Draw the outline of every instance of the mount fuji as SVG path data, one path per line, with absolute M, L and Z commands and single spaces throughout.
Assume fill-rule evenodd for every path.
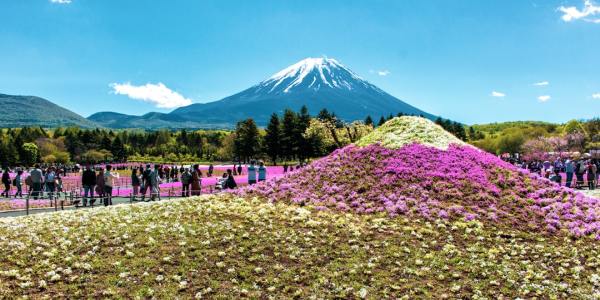
M 92 115 L 89 119 L 105 126 L 126 128 L 130 125 L 153 127 L 170 127 L 179 128 L 184 127 L 225 128 L 234 126 L 237 121 L 252 117 L 258 125 L 265 126 L 273 112 L 280 114 L 287 108 L 298 110 L 305 104 L 313 115 L 324 108 L 334 113 L 340 118 L 346 121 L 363 120 L 368 114 L 376 120 L 381 116 L 400 113 L 424 116 L 431 119 L 436 117 L 394 97 L 370 83 L 332 58 L 306 58 L 276 73 L 269 78 L 241 92 L 217 101 L 201 104 L 194 104 L 177 109 L 168 114 L 154 114 L 138 116 L 117 115 L 113 113 L 100 113 Z M 119 120 L 112 120 L 115 115 Z

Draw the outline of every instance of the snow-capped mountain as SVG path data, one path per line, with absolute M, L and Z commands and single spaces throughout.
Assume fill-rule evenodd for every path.
M 204 104 L 195 104 L 175 110 L 170 115 L 187 121 L 204 122 L 211 125 L 228 123 L 232 124 L 240 120 L 251 117 L 260 125 L 265 125 L 273 112 L 281 113 L 287 108 L 297 110 L 304 105 L 308 107 L 311 114 L 315 114 L 320 110 L 324 108 L 336 113 L 339 117 L 347 121 L 362 120 L 369 114 L 375 119 L 380 117 L 401 112 L 407 114 L 421 115 L 431 118 L 435 117 L 390 95 L 367 81 L 334 59 L 330 58 L 306 58 L 276 73 L 267 79 L 250 88 L 221 100 Z
M 287 93 L 292 93 L 295 91 L 303 91 L 307 89 L 318 91 L 322 88 L 344 89 L 351 90 L 359 88 L 366 88 L 371 89 L 375 92 L 380 93 L 384 92 L 372 85 L 353 72 L 342 65 L 334 59 L 328 58 L 307 58 L 278 72 L 258 85 L 256 92 L 264 92 L 268 94 Z
M 117 124 L 128 127 L 146 124 L 150 128 L 159 128 L 171 123 L 173 128 L 196 127 L 232 127 L 239 121 L 251 117 L 260 125 L 266 125 L 272 113 L 281 114 L 287 108 L 297 111 L 305 104 L 308 108 L 310 113 L 314 115 L 324 107 L 346 121 L 363 120 L 368 115 L 377 120 L 380 117 L 401 112 L 406 114 L 421 115 L 433 119 L 433 116 L 394 97 L 368 82 L 333 58 L 306 58 L 278 72 L 261 82 L 243 91 L 218 101 L 202 104 L 195 104 L 177 109 L 168 114 L 154 114 L 150 117 L 146 116 L 119 116 L 119 121 L 109 121 L 114 115 L 110 113 L 97 114 L 89 118 L 109 128 Z

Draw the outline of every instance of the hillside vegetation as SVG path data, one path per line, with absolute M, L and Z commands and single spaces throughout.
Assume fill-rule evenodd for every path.
M 94 128 L 99 126 L 93 122 L 86 119 L 73 112 L 68 110 L 42 98 L 31 96 L 19 96 L 0 94 L 0 107 L 2 107 L 2 114 L 0 118 L 0 127 L 7 127 L 12 128 L 28 126 L 39 126 L 48 128 L 52 128 L 62 126 L 76 126 L 86 128 Z

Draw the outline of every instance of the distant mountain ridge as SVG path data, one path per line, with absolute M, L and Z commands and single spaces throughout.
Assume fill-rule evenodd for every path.
M 76 126 L 86 128 L 93 128 L 101 126 L 71 111 L 42 98 L 33 96 L 24 96 L 0 94 L 0 127 L 7 127 L 11 128 L 29 126 L 40 126 L 50 128 L 57 127 Z
M 252 118 L 260 125 L 266 125 L 272 112 L 281 113 L 287 108 L 298 110 L 305 104 L 312 115 L 324 108 L 334 112 L 337 116 L 346 121 L 362 120 L 368 115 L 377 118 L 401 112 L 405 114 L 421 115 L 434 120 L 434 115 L 427 113 L 392 96 L 364 79 L 334 59 L 328 58 L 307 58 L 276 73 L 269 78 L 243 91 L 218 101 L 201 104 L 194 104 L 177 109 L 167 114 L 156 114 L 151 117 L 101 113 L 92 115 L 88 119 L 107 127 L 120 128 L 127 128 L 145 125 L 148 128 L 160 128 L 164 126 L 175 128 L 217 128 L 232 127 L 240 120 Z

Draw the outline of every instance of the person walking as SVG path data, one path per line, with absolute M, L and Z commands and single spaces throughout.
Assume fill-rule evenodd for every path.
M 141 183 L 140 179 L 138 175 L 138 169 L 133 167 L 131 175 L 132 195 L 132 200 L 135 201 L 137 196 L 138 195 Z
M 146 192 L 149 191 L 150 195 L 152 194 L 152 188 L 151 183 L 150 176 L 152 172 L 150 164 L 146 164 L 146 169 L 142 172 L 142 176 L 141 180 L 142 186 L 141 192 L 142 196 L 141 201 L 145 201 L 146 196 Z
M 565 164 L 566 180 L 565 186 L 570 188 L 573 180 L 573 175 L 575 167 L 573 161 L 569 159 L 568 159 Z
M 251 185 L 255 184 L 256 182 L 256 168 L 254 164 L 254 161 L 252 161 L 249 166 L 247 170 L 248 170 L 248 184 Z
M 182 189 L 182 197 L 189 197 L 190 195 L 190 187 L 192 179 L 192 174 L 191 174 L 189 169 L 187 168 L 185 168 L 181 175 Z
M 264 162 L 260 161 L 259 163 L 258 174 L 258 182 L 264 181 L 266 180 L 267 172 L 265 165 L 264 167 Z
M 4 186 L 4 191 L 2 192 L 2 196 L 7 198 L 9 197 L 11 180 L 8 168 L 4 168 L 4 171 L 2 175 L 2 183 Z
M 33 169 L 33 170 L 30 171 L 30 176 L 28 177 L 31 182 L 31 193 L 33 197 L 34 200 L 36 200 L 43 195 L 41 195 L 43 180 L 43 173 L 41 169 L 40 168 L 39 164 L 36 164 Z
M 91 204 L 91 201 L 93 201 L 94 195 L 94 190 L 96 183 L 96 173 L 89 164 L 87 165 L 86 165 L 85 169 L 82 174 L 82 184 L 84 192 L 83 203 L 84 208 L 88 205 L 88 200 Z
M 19 197 L 19 198 L 23 197 L 22 192 L 22 180 L 23 170 L 21 169 L 19 169 L 15 178 L 13 181 L 14 183 L 15 188 L 16 186 L 17 191 L 15 195 L 15 197 Z
M 115 172 L 112 172 L 112 168 L 111 164 L 106 166 L 106 171 L 104 174 L 104 206 L 108 206 L 113 204 L 112 201 L 112 195 L 113 187 L 115 182 L 114 181 L 119 178 L 119 174 Z
M 199 164 L 198 166 L 197 164 L 193 166 L 191 182 L 191 190 L 192 188 L 191 195 L 193 196 L 197 196 L 201 195 L 202 176 L 202 172 L 199 168 Z

